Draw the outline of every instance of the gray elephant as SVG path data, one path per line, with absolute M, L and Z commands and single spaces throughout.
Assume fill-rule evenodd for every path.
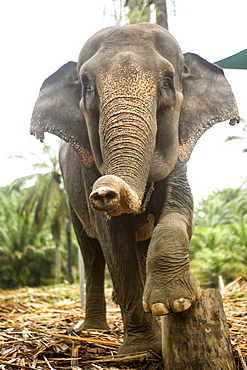
M 186 165 L 195 144 L 202 134 L 215 123 L 230 119 L 231 124 L 238 122 L 238 112 L 232 91 L 221 69 L 198 56 L 190 53 L 183 55 L 175 39 L 164 29 L 159 26 L 150 24 L 137 24 L 120 27 L 109 27 L 98 32 L 87 41 L 80 53 L 78 63 L 68 62 L 44 82 L 34 109 L 31 124 L 31 133 L 43 141 L 45 131 L 55 134 L 65 141 L 60 149 L 60 163 L 65 186 L 69 200 L 74 228 L 83 256 L 86 272 L 86 315 L 82 329 L 91 328 L 107 329 L 104 289 L 104 271 L 106 262 L 109 269 L 124 322 L 124 341 L 119 353 L 137 352 L 152 349 L 161 351 L 159 323 L 156 316 L 187 310 L 201 295 L 200 284 L 190 271 L 188 249 L 193 227 L 193 201 L 186 175 Z

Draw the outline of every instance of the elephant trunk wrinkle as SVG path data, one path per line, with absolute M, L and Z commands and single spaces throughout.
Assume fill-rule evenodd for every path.
M 116 128 L 121 129 L 121 125 L 123 130 L 127 123 L 128 124 L 134 127 L 139 128 L 140 128 L 140 124 L 145 125 L 147 129 L 151 131 L 153 128 L 151 124 L 152 124 L 154 118 L 150 115 L 148 115 L 148 112 L 140 112 L 128 110 L 127 109 L 123 109 L 120 111 L 116 112 L 102 115 L 104 121 L 106 122 L 111 121 L 112 126 L 116 125 Z
M 151 124 L 144 119 L 136 122 L 136 120 L 126 119 L 123 114 L 119 114 L 114 116 L 113 124 L 111 120 L 106 121 L 101 121 L 101 125 L 100 129 L 103 140 L 101 145 L 102 153 L 106 167 L 106 173 L 118 176 L 124 180 L 132 187 L 134 191 L 139 192 L 141 187 L 140 197 L 142 197 L 145 189 L 146 183 L 148 177 L 151 157 L 154 150 L 155 143 L 156 125 L 151 131 Z M 140 187 L 140 182 L 142 183 Z
M 124 147 L 116 148 L 117 145 L 112 145 L 110 153 L 104 154 L 106 165 L 106 170 L 108 174 L 111 174 L 119 177 L 126 181 L 132 187 L 134 191 L 138 191 L 140 187 L 139 183 L 141 179 L 145 178 L 142 185 L 144 192 L 146 184 L 146 178 L 148 177 L 149 169 L 148 163 L 145 159 L 145 153 L 141 153 L 132 143 L 129 143 L 132 147 L 128 148 L 128 143 L 125 142 L 124 143 Z
M 144 100 L 140 99 L 137 104 L 134 104 L 136 98 L 129 97 L 130 102 L 124 96 L 109 100 L 106 102 L 102 103 L 101 110 L 101 122 L 103 122 L 105 127 L 108 129 L 107 123 L 110 122 L 112 128 L 125 131 L 130 125 L 132 129 L 137 129 L 140 136 L 140 130 L 145 135 L 153 132 L 153 128 L 154 121 L 156 124 L 156 111 L 151 105 L 150 107 L 150 102 L 145 102 Z
M 150 168 L 150 164 L 155 145 L 155 140 L 157 128 L 156 117 L 156 110 L 154 102 L 146 101 L 143 97 L 136 94 L 133 96 L 123 94 L 119 96 L 101 96 L 101 113 L 99 127 L 99 131 L 102 155 L 105 166 L 105 175 L 113 175 L 118 177 L 124 181 L 133 191 L 141 203 L 145 190 Z
M 106 101 L 101 104 L 101 111 L 103 115 L 104 113 L 106 120 L 108 116 L 113 116 L 124 113 L 125 114 L 136 114 L 136 116 L 140 116 L 141 119 L 146 116 L 152 120 L 154 117 L 154 112 L 150 106 L 150 102 L 138 97 L 122 95 L 117 97 L 112 98 L 108 98 Z

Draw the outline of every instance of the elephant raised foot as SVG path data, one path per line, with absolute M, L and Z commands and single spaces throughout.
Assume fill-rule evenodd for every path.
M 157 279 L 148 276 L 147 279 L 144 291 L 143 302 L 143 307 L 146 312 L 151 312 L 155 315 L 160 316 L 165 315 L 172 312 L 181 312 L 187 310 L 195 301 L 199 299 L 201 295 L 201 291 L 200 284 L 194 275 L 188 270 L 180 275 L 168 282 L 164 281 L 157 281 Z

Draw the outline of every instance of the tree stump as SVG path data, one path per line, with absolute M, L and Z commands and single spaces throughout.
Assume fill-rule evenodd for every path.
M 162 347 L 164 367 L 165 370 L 232 370 L 236 369 L 230 341 L 230 337 L 223 306 L 221 295 L 219 291 L 212 289 L 208 289 L 203 292 L 200 300 L 193 305 L 190 309 L 181 313 L 174 313 L 163 316 L 161 320 L 162 330 Z

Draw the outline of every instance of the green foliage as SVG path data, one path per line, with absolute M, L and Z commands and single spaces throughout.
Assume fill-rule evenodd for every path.
M 150 20 L 150 12 L 151 14 L 150 7 L 150 2 L 148 2 L 144 0 L 137 0 L 133 1 L 129 0 L 129 1 L 126 0 L 125 6 L 129 7 L 129 10 L 127 14 L 128 23 L 130 24 L 134 24 L 142 22 L 149 22 Z
M 54 264 L 54 250 L 51 235 L 45 230 L 35 233 L 33 228 L 34 222 L 34 213 L 29 214 L 29 217 L 23 217 L 19 211 L 19 207 L 22 202 L 25 191 L 20 192 L 15 190 L 9 193 L 6 189 L 0 189 L 0 277 L 0 283 L 1 287 L 14 287 L 24 285 L 38 285 L 45 282 L 46 279 L 51 279 L 53 275 L 52 268 Z
M 116 25 L 131 24 L 133 24 L 143 22 L 149 22 L 150 20 L 150 4 L 144 0 L 127 0 L 123 2 L 122 0 L 113 0 L 114 8 L 114 16 Z
M 54 152 L 51 148 L 44 146 L 44 153 L 48 160 L 47 163 L 40 162 L 33 166 L 37 169 L 45 169 L 46 173 L 33 174 L 16 180 L 8 187 L 0 189 L 0 279 L 0 287 L 8 287 L 28 285 L 38 285 L 47 282 L 58 282 L 65 278 L 67 269 L 66 262 L 67 260 L 65 230 L 65 223 L 70 217 L 67 197 L 61 183 L 57 158 Z M 73 251 L 74 260 L 77 259 L 77 252 Z M 25 186 L 30 185 L 30 181 L 34 184 L 26 188 Z M 76 249 L 76 243 L 73 243 L 73 248 Z
M 151 0 L 113 0 L 115 22 L 117 25 L 130 24 L 134 24 L 142 22 L 154 22 L 160 25 L 165 28 L 168 28 L 167 17 L 166 0 L 161 1 Z M 175 11 L 175 4 L 174 0 L 170 0 L 172 3 Z
M 195 230 L 191 242 L 190 250 L 191 266 L 193 271 L 203 285 L 207 285 L 215 287 L 218 283 L 218 276 L 222 275 L 225 281 L 230 281 L 237 276 L 247 276 L 247 189 L 238 188 L 234 189 L 229 188 L 221 191 L 216 191 L 205 200 L 203 200 L 195 211 Z

